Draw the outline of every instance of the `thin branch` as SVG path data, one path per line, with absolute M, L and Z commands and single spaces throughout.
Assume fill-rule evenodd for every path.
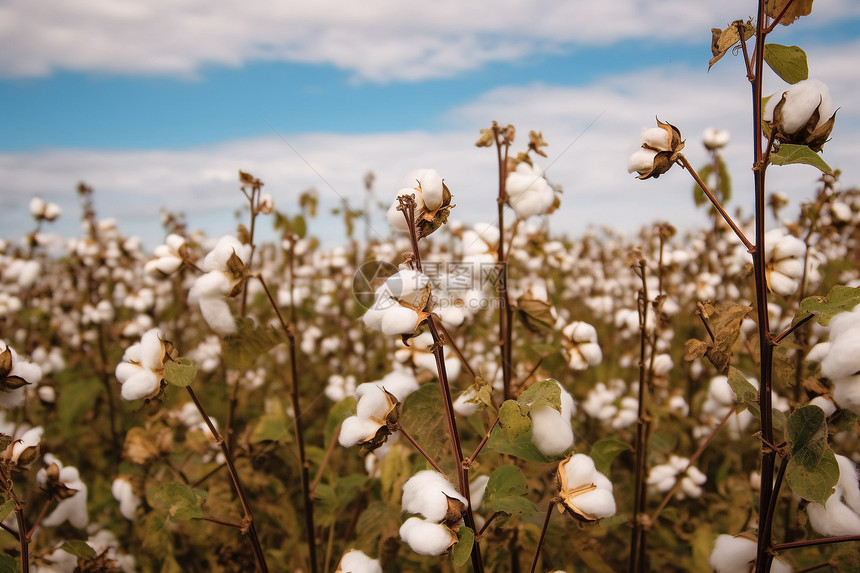
M 548 506 L 545 518 L 538 541 L 533 560 L 529 573 L 534 573 L 539 559 L 541 547 L 547 530 L 551 515 L 556 503 L 556 500 L 551 500 Z
M 316 475 L 310 485 L 310 495 L 314 496 L 317 488 L 322 479 L 323 473 L 327 465 L 336 446 L 340 431 L 340 426 L 338 426 L 334 432 Z
M 399 422 L 397 425 L 397 429 L 416 449 L 428 462 L 438 473 L 445 475 L 445 473 L 433 459 L 402 426 Z
M 851 536 L 844 536 L 824 538 L 809 540 L 804 540 L 782 543 L 773 545 L 773 549 L 778 552 L 790 549 L 816 546 L 848 542 L 860 541 L 860 535 L 855 535 Z
M 811 313 L 806 316 L 777 336 L 773 340 L 773 345 L 778 345 L 786 338 L 806 324 L 816 316 Z
M 472 455 L 465 463 L 471 467 L 474 463 L 477 456 L 483 448 L 490 436 L 493 430 L 499 422 L 499 418 L 498 415 L 492 424 L 483 437 L 481 441 L 476 448 Z

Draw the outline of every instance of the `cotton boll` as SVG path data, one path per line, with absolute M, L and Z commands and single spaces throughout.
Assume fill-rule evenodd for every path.
M 576 496 L 573 503 L 590 517 L 597 519 L 613 516 L 616 511 L 616 505 L 612 491 L 599 488 Z
M 840 407 L 851 411 L 860 414 L 860 375 L 856 375 L 838 380 L 834 383 L 833 396 L 834 400 Z
M 133 375 L 122 382 L 121 395 L 123 399 L 130 401 L 148 397 L 155 393 L 160 388 L 160 378 L 153 372 L 149 370 L 140 369 Z
M 668 151 L 671 145 L 670 136 L 668 131 L 660 127 L 644 128 L 640 137 L 643 143 L 657 150 L 664 151 Z
M 346 447 L 350 447 L 371 437 L 375 436 L 381 425 L 367 418 L 361 418 L 357 416 L 350 416 L 342 422 L 338 440 L 341 446 Z
M 381 330 L 385 335 L 410 334 L 417 328 L 418 316 L 417 312 L 411 309 L 399 305 L 385 311 L 380 324 Z
M 627 167 L 628 173 L 647 172 L 652 169 L 657 152 L 653 150 L 642 148 L 640 148 L 629 157 Z
M 820 407 L 824 412 L 825 418 L 829 418 L 836 411 L 836 407 L 833 401 L 826 398 L 822 396 L 817 396 L 809 401 L 809 405 L 814 405 Z
M 474 478 L 470 483 L 470 499 L 473 509 L 477 509 L 481 506 L 484 494 L 490 477 L 486 475 L 482 475 Z
M 342 556 L 340 563 L 335 573 L 382 573 L 382 569 L 378 560 L 371 558 L 361 551 L 355 549 L 351 549 Z
M 226 235 L 219 239 L 212 251 L 206 255 L 202 263 L 202 269 L 207 272 L 216 270 L 221 271 L 226 270 L 227 264 L 234 253 L 245 265 L 249 259 L 251 251 L 251 246 L 240 243 L 234 236 Z
M 403 486 L 402 506 L 404 511 L 421 515 L 428 520 L 438 522 L 444 521 L 448 512 L 449 504 L 449 498 L 457 500 L 466 505 L 466 501 L 441 474 L 433 470 L 424 470 L 411 477 Z
M 550 406 L 542 405 L 531 408 L 529 415 L 532 420 L 532 441 L 544 455 L 557 455 L 563 453 L 573 446 L 574 436 L 569 417 L 565 420 L 559 412 Z
M 499 228 L 497 226 L 486 223 L 478 223 L 472 226 L 474 230 L 486 244 L 488 247 L 493 248 L 497 246 L 499 242 L 500 234 Z
M 860 535 L 860 516 L 843 503 L 839 498 L 838 493 L 833 493 L 824 506 L 817 503 L 810 503 L 807 508 L 810 524 L 814 530 L 823 535 L 830 536 L 837 536 Z
M 473 401 L 477 395 L 473 386 L 470 386 L 455 399 L 453 406 L 454 410 L 457 414 L 465 417 L 473 415 L 481 405 L 478 401 Z
M 435 169 L 426 169 L 420 177 L 419 182 L 419 186 L 421 191 L 421 195 L 427 210 L 434 211 L 440 207 L 443 201 L 443 181 L 441 176 Z
M 737 573 L 750 571 L 750 563 L 755 561 L 757 548 L 756 542 L 744 537 L 734 537 L 723 533 L 716 539 L 709 563 L 717 573 Z
M 595 477 L 598 473 L 592 458 L 584 454 L 575 454 L 570 459 L 565 466 L 565 474 L 568 487 L 574 489 L 594 483 Z
M 408 224 L 404 215 L 403 211 L 399 210 L 399 201 L 395 199 L 395 200 L 386 212 L 386 219 L 389 225 L 396 231 L 409 231 Z
M 382 320 L 385 314 L 384 311 L 376 308 L 369 308 L 362 317 L 361 319 L 365 326 L 374 330 L 381 330 L 381 326 Z
M 212 330 L 219 334 L 224 335 L 233 334 L 237 332 L 236 324 L 228 303 L 223 298 L 207 296 L 199 299 L 200 310 L 203 317 Z
M 412 549 L 416 553 L 423 555 L 435 556 L 445 554 L 451 546 L 457 542 L 457 538 L 449 528 L 441 524 L 429 522 L 417 517 L 413 517 L 406 520 L 400 528 L 400 536 Z
M 119 502 L 119 507 L 121 515 L 129 520 L 134 520 L 136 511 L 140 504 L 140 498 L 134 492 L 132 484 L 125 477 L 118 477 L 113 481 L 111 489 L 113 497 Z
M 789 89 L 782 93 L 775 94 L 768 100 L 763 117 L 766 122 L 773 122 L 775 108 L 785 94 L 785 102 L 782 108 L 782 130 L 788 134 L 793 134 L 806 125 L 817 108 L 820 116 L 816 127 L 823 125 L 831 116 L 833 112 L 833 106 L 828 85 L 816 79 L 806 79 L 795 84 Z
M 355 394 L 358 399 L 357 408 L 357 416 L 364 418 L 375 417 L 381 419 L 385 416 L 389 408 L 389 399 L 383 390 L 373 383 L 366 383 L 358 385 Z

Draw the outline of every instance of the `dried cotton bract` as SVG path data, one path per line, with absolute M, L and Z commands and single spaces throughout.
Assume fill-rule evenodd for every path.
M 577 519 L 582 521 L 591 522 L 614 515 L 616 510 L 612 484 L 607 477 L 596 469 L 593 461 L 589 456 L 582 454 L 576 454 L 559 463 L 556 475 L 560 491 L 558 496 L 561 502 L 558 506 L 560 512 L 566 512 Z

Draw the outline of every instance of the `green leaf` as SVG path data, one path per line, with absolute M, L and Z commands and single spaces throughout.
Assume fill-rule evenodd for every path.
M 513 455 L 526 460 L 541 463 L 557 462 L 565 456 L 557 456 L 549 457 L 542 453 L 532 441 L 532 436 L 531 431 L 521 434 L 512 440 L 509 440 L 502 429 L 496 427 L 491 434 L 486 447 L 495 452 Z
M 256 326 L 253 320 L 246 318 L 241 318 L 237 320 L 237 333 L 226 337 L 223 344 L 224 350 L 222 354 L 226 368 L 243 371 L 249 369 L 261 354 L 265 353 L 286 340 L 285 336 L 281 330 L 269 325 L 261 326 Z
M 595 442 L 591 449 L 590 456 L 594 461 L 596 469 L 607 476 L 612 463 L 616 457 L 622 453 L 633 450 L 629 444 L 616 439 L 609 438 L 605 438 Z
M 179 361 L 168 360 L 164 365 L 165 369 L 164 378 L 167 383 L 181 387 L 186 387 L 190 385 L 197 373 L 197 367 L 195 363 L 189 359 L 180 357 Z
M 524 497 L 528 492 L 527 480 L 520 469 L 515 466 L 510 465 L 500 467 L 492 473 L 487 484 L 482 505 L 487 505 L 494 511 L 501 511 L 511 515 L 523 515 L 527 516 L 535 514 L 539 511 L 533 502 Z
M 786 473 L 787 482 L 794 492 L 803 498 L 823 505 L 832 493 L 839 476 L 838 464 L 827 442 L 827 426 L 823 410 L 816 406 L 807 405 L 798 408 L 790 415 L 786 424 L 788 446 L 791 454 Z
M 425 384 L 416 391 L 409 395 L 402 405 L 400 419 L 400 423 L 425 450 L 434 460 L 450 459 L 450 442 L 440 388 L 438 384 Z
M 270 398 L 265 401 L 265 412 L 260 418 L 251 437 L 252 443 L 271 442 L 284 442 L 289 441 L 290 437 L 289 430 L 290 421 L 286 415 L 286 411 L 280 399 L 276 398 Z
M 800 48 L 796 46 L 786 46 L 778 44 L 766 44 L 764 48 L 764 59 L 767 64 L 777 75 L 789 84 L 794 84 L 808 78 L 808 68 L 807 57 L 804 51 Z
M 6 519 L 10 513 L 14 510 L 15 505 L 15 501 L 13 499 L 9 499 L 3 503 L 0 507 L 0 522 Z
M 458 567 L 462 567 L 469 561 L 475 538 L 474 532 L 469 527 L 461 526 L 457 534 L 458 541 L 452 549 L 452 557 L 454 562 Z
M 736 367 L 730 367 L 728 373 L 728 383 L 736 395 L 739 405 L 749 408 L 758 414 L 758 404 L 757 399 L 758 395 L 758 391 Z
M 293 222 L 292 229 L 295 234 L 300 238 L 304 238 L 307 233 L 307 226 L 305 218 L 303 215 L 299 214 L 294 217 Z
M 8 555 L 0 554 L 0 573 L 17 573 L 22 570 L 19 566 L 18 560 Z
M 833 172 L 828 164 L 815 152 L 806 145 L 800 145 L 783 143 L 777 153 L 770 156 L 770 162 L 775 165 L 803 164 L 810 165 L 817 168 L 825 174 L 829 174 Z
M 836 315 L 842 312 L 851 311 L 860 301 L 860 289 L 836 284 L 825 297 L 815 296 L 804 298 L 792 323 L 795 324 L 809 313 L 816 315 L 817 322 L 823 326 L 829 325 L 831 319 Z
M 696 183 L 693 184 L 693 195 L 695 206 L 701 206 L 705 204 L 709 201 L 701 187 Z M 713 172 L 713 164 L 709 164 L 705 165 L 698 170 L 698 173 L 701 179 L 706 182 Z
M 81 540 L 68 540 L 61 545 L 60 549 L 79 558 L 90 559 L 96 558 L 97 554 L 93 548 L 85 542 Z
M 531 430 L 531 419 L 523 412 L 519 403 L 512 400 L 507 400 L 501 405 L 499 416 L 499 424 L 502 430 L 509 441 L 513 441 Z
M 535 383 L 521 393 L 517 401 L 527 411 L 531 408 L 538 406 L 545 405 L 552 407 L 558 411 L 561 411 L 561 390 L 557 382 L 552 379 L 547 379 Z
M 203 517 L 204 513 L 202 507 L 207 495 L 206 490 L 194 489 L 184 484 L 176 482 L 172 482 L 147 492 L 147 501 L 156 509 L 165 514 L 170 519 L 180 521 Z

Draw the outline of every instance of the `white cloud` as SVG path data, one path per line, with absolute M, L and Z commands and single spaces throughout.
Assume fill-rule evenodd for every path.
M 512 0 L 405 2 L 398 0 L 368 0 L 360 3 L 331 0 L 270 2 L 265 0 L 90 0 L 81 3 L 64 0 L 9 0 L 0 7 L 0 76 L 40 76 L 59 70 L 129 74 L 194 75 L 204 65 L 239 66 L 249 61 L 272 60 L 332 65 L 353 72 L 356 77 L 375 81 L 414 80 L 450 76 L 479 67 L 487 62 L 524 60 L 531 55 L 591 45 L 606 45 L 622 40 L 707 45 L 711 28 L 754 15 L 752 0 L 727 0 L 692 4 L 687 0 L 589 2 Z M 860 15 L 860 4 L 851 0 L 835 0 L 816 4 L 814 17 L 800 21 L 805 26 L 818 27 Z
M 445 177 L 455 196 L 454 218 L 474 221 L 495 219 L 495 153 L 473 147 L 479 131 L 493 120 L 515 124 L 520 131 L 515 147 L 523 149 L 530 128 L 544 132 L 549 158 L 541 161 L 551 180 L 565 187 L 561 210 L 551 218 L 552 228 L 578 234 L 589 225 L 608 225 L 634 230 L 637 226 L 667 219 L 680 228 L 703 223 L 703 213 L 692 206 L 690 177 L 677 167 L 656 181 L 638 181 L 626 172 L 627 157 L 637 148 L 640 128 L 653 125 L 655 115 L 678 126 L 687 140 L 687 155 L 695 166 L 706 161 L 699 135 L 709 125 L 730 130 L 733 139 L 726 153 L 733 175 L 736 196 L 731 205 L 751 212 L 750 90 L 739 61 L 729 56 L 710 72 L 673 67 L 606 77 L 587 87 L 563 87 L 539 85 L 498 88 L 451 112 L 445 118 L 451 128 L 438 133 L 415 132 L 348 135 L 334 134 L 282 134 L 289 145 L 275 135 L 177 151 L 52 150 L 0 154 L 0 226 L 10 238 L 30 230 L 25 218 L 30 197 L 37 194 L 63 204 L 66 232 L 76 232 L 74 185 L 82 179 L 94 187 L 100 216 L 117 216 L 126 232 L 144 235 L 150 245 L 159 240 L 158 209 L 188 212 L 191 228 L 202 227 L 214 235 L 232 230 L 234 211 L 243 205 L 235 174 L 240 168 L 263 179 L 280 209 L 295 212 L 297 194 L 310 187 L 318 188 L 327 207 L 338 207 L 343 196 L 356 208 L 364 206 L 363 177 L 368 170 L 375 171 L 377 196 L 389 202 L 404 183 L 401 178 L 417 167 L 434 167 Z M 859 147 L 860 110 L 851 106 L 858 82 L 849 53 L 857 53 L 857 43 L 826 50 L 810 49 L 813 73 L 830 84 L 835 104 L 841 106 L 831 142 L 825 147 L 824 158 L 835 168 L 842 168 L 844 185 L 860 183 Z M 808 166 L 772 167 L 768 173 L 769 189 L 787 192 L 794 203 L 813 196 L 819 172 Z M 333 241 L 343 237 L 339 222 L 325 211 L 311 229 Z M 388 232 L 379 212 L 373 224 L 382 236 Z M 773 80 L 771 92 L 782 85 Z

